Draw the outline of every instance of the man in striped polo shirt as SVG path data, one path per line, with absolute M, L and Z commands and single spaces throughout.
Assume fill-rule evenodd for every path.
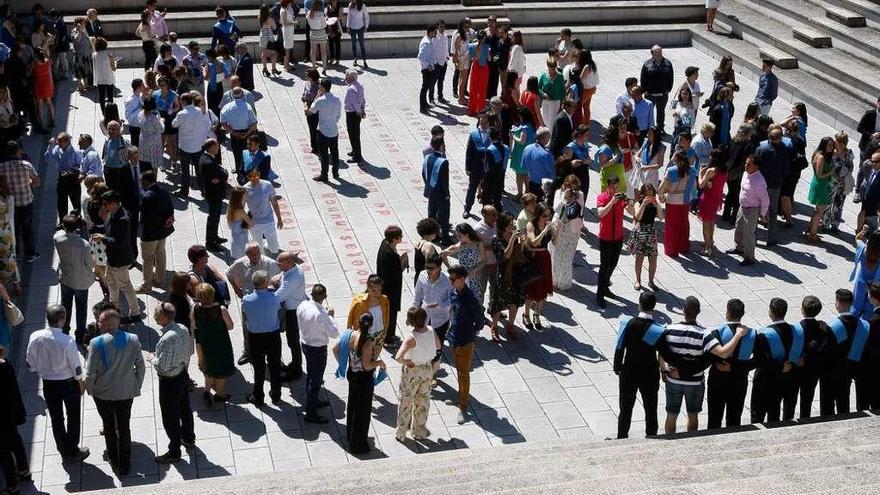
M 675 433 L 677 418 L 684 400 L 688 417 L 687 431 L 696 431 L 698 427 L 698 414 L 702 408 L 704 393 L 704 370 L 710 363 L 710 356 L 714 355 L 722 359 L 729 357 L 747 330 L 743 327 L 738 328 L 734 337 L 726 345 L 722 345 L 716 335 L 698 324 L 696 320 L 700 310 L 700 301 L 693 296 L 687 296 L 683 309 L 684 321 L 680 323 L 667 325 L 663 335 L 666 342 L 666 352 L 662 360 L 661 365 L 666 383 L 666 406 L 667 416 L 665 424 L 665 430 L 667 434 Z M 668 365 L 673 362 L 675 366 Z

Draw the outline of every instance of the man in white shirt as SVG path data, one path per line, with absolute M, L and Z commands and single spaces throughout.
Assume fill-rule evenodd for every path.
M 67 315 L 63 305 L 52 305 L 47 310 L 47 320 L 50 328 L 37 331 L 30 335 L 26 353 L 26 359 L 29 367 L 41 377 L 43 384 L 43 394 L 51 420 L 53 434 L 56 446 L 64 462 L 68 464 L 81 461 L 89 456 L 89 448 L 79 447 L 81 404 L 81 396 L 84 390 L 84 379 L 82 362 L 73 338 L 63 333 L 62 329 L 66 323 Z
M 281 303 L 283 322 L 287 344 L 291 352 L 291 362 L 283 370 L 282 381 L 288 381 L 299 380 L 302 376 L 302 351 L 300 343 L 300 335 L 296 312 L 302 301 L 307 300 L 305 278 L 303 270 L 297 265 L 304 263 L 298 254 L 290 251 L 280 252 L 277 258 L 278 266 L 282 273 L 272 278 L 272 285 L 277 287 L 275 294 Z
M 226 272 L 226 277 L 236 295 L 240 299 L 254 291 L 252 279 L 253 274 L 258 271 L 265 271 L 270 278 L 279 274 L 280 270 L 276 261 L 262 254 L 259 242 L 251 242 L 246 245 L 245 255 L 234 262 Z M 243 343 L 243 351 L 238 360 L 238 365 L 242 366 L 249 363 L 249 346 L 247 334 L 247 322 L 242 313 Z
M 169 32 L 169 44 L 170 44 L 173 56 L 179 61 L 183 61 L 184 58 L 189 55 L 188 49 L 178 43 L 178 36 L 176 32 Z
M 434 61 L 434 78 L 436 85 L 437 99 L 440 103 L 447 104 L 448 102 L 443 95 L 443 87 L 447 66 L 447 61 L 449 57 L 449 39 L 445 32 L 445 24 L 442 20 L 437 23 L 437 34 L 432 44 L 432 48 Z M 428 99 L 433 106 L 434 103 L 434 84 L 429 89 Z
M 414 288 L 414 298 L 412 306 L 424 308 L 428 316 L 428 323 L 433 329 L 442 345 L 449 327 L 452 286 L 446 274 L 441 272 L 442 258 L 435 253 L 426 260 L 425 269 L 419 276 Z M 434 359 L 434 372 L 438 370 L 441 353 L 439 351 Z
M 172 122 L 172 127 L 179 129 L 178 148 L 178 154 L 180 158 L 181 170 L 181 187 L 177 194 L 183 197 L 188 196 L 190 185 L 190 165 L 196 169 L 196 181 L 201 189 L 200 174 L 198 166 L 204 143 L 211 136 L 210 121 L 204 117 L 200 109 L 194 105 L 192 93 L 185 93 L 180 96 L 182 110 L 177 113 Z
M 426 34 L 420 41 L 418 52 L 418 57 L 422 78 L 422 83 L 419 96 L 420 112 L 424 114 L 428 114 L 429 106 L 427 100 L 428 91 L 433 87 L 435 76 L 434 66 L 435 62 L 433 43 L 437 33 L 437 25 L 432 25 L 427 28 Z
M 342 105 L 338 97 L 331 93 L 332 84 L 330 78 L 321 78 L 317 97 L 309 108 L 305 110 L 306 115 L 318 115 L 318 149 L 321 165 L 321 173 L 312 179 L 322 183 L 328 181 L 328 171 L 332 168 L 333 178 L 339 181 L 338 124 L 341 117 Z
M 327 358 L 327 351 L 330 338 L 337 338 L 339 334 L 338 326 L 334 318 L 335 314 L 334 309 L 324 305 L 327 295 L 326 287 L 321 284 L 315 284 L 311 291 L 311 300 L 306 300 L 299 304 L 296 313 L 302 344 L 302 349 L 306 363 L 306 389 L 305 422 L 321 424 L 326 423 L 327 419 L 318 415 L 317 409 L 328 406 L 330 402 L 319 399 Z
M 625 91 L 620 94 L 616 97 L 615 104 L 616 111 L 615 115 L 622 115 L 624 105 L 631 101 L 631 94 L 630 92 L 631 88 L 638 84 L 638 79 L 634 77 L 628 77 L 625 81 Z
M 124 100 L 124 108 L 125 120 L 127 121 L 131 138 L 130 141 L 133 146 L 139 146 L 140 128 L 140 114 L 143 107 L 142 103 L 143 93 L 146 87 L 142 79 L 136 78 L 131 82 L 132 94 Z

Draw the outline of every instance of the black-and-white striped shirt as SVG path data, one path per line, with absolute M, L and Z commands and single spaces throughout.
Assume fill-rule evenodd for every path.
M 720 344 L 717 338 L 703 327 L 695 323 L 679 322 L 681 323 L 667 325 L 664 332 L 664 337 L 667 343 L 668 351 L 676 357 L 685 360 L 697 360 Z M 680 376 L 676 379 L 669 377 L 667 382 L 684 385 L 699 385 L 703 380 L 704 372 L 689 376 Z

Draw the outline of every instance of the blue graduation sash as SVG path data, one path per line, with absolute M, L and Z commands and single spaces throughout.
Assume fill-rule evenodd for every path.
M 656 323 L 652 323 L 646 331 L 642 339 L 645 343 L 653 347 L 662 334 L 664 330 L 662 326 Z M 618 337 L 616 345 L 616 349 L 622 349 L 625 335 L 628 324 L 632 319 L 631 317 L 623 317 L 620 321 L 618 329 Z
M 446 162 L 445 158 L 438 154 L 434 153 L 426 157 L 423 166 L 423 178 L 432 191 L 436 187 L 439 179 L 439 175 L 442 168 L 442 164 Z
M 860 362 L 870 331 L 868 322 L 863 319 L 859 319 L 858 324 L 848 356 L 848 360 L 856 362 Z
M 839 317 L 827 323 L 829 327 L 834 335 L 837 343 L 839 344 L 845 342 L 848 338 L 847 332 L 844 323 Z
M 750 330 L 741 338 L 739 345 L 739 351 L 736 356 L 736 359 L 740 361 L 748 361 L 751 357 L 753 351 L 756 334 L 756 332 Z M 729 325 L 724 325 L 718 328 L 722 345 L 725 345 L 731 341 L 735 334 Z
M 795 363 L 801 359 L 803 353 L 804 339 L 804 332 L 800 323 L 796 323 L 791 325 L 793 333 L 792 334 L 792 345 L 789 353 L 788 360 L 790 362 Z
M 106 342 L 103 335 L 94 338 L 95 346 L 100 355 L 106 371 L 110 369 L 110 362 L 106 347 Z M 128 342 L 128 335 L 126 331 L 118 330 L 112 333 L 114 341 L 113 342 L 113 346 L 118 349 L 124 348 Z
M 759 330 L 759 333 L 765 337 L 769 345 L 772 357 L 774 361 L 780 362 L 785 359 L 785 355 L 784 346 L 780 337 L 774 328 L 770 327 L 766 327 Z
M 348 365 L 349 353 L 349 348 L 350 338 L 353 333 L 351 329 L 346 329 L 341 336 L 339 342 L 338 365 L 336 373 L 336 377 L 339 379 L 345 379 Z

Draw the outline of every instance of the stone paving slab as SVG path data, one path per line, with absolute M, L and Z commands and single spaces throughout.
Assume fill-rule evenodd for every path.
M 362 137 L 366 163 L 361 167 L 343 164 L 340 181 L 328 186 L 310 180 L 320 165 L 310 153 L 300 99 L 301 75 L 270 81 L 257 75 L 258 115 L 272 145 L 273 165 L 281 176 L 280 196 L 285 228 L 278 233 L 283 249 L 301 250 L 308 283 L 324 282 L 342 325 L 352 293 L 363 290 L 385 227 L 395 222 L 403 227 L 407 250 L 418 239 L 414 224 L 427 211 L 420 178 L 421 152 L 432 125 L 444 124 L 451 165 L 453 223 L 458 220 L 466 184 L 462 161 L 471 120 L 457 107 L 427 116 L 418 113 L 417 96 L 421 79 L 412 58 L 373 61 L 370 71 L 361 75 L 369 104 Z M 484 332 L 477 341 L 472 390 L 475 422 L 457 425 L 455 409 L 442 401 L 456 396 L 456 372 L 446 363 L 434 393 L 428 423 L 433 436 L 425 443 L 394 441 L 399 365 L 389 368 L 390 380 L 378 386 L 371 434 L 379 451 L 368 458 L 565 437 L 611 436 L 616 432 L 617 382 L 611 367 L 618 317 L 634 313 L 633 258 L 624 254 L 613 276 L 615 291 L 628 301 L 612 301 L 603 312 L 594 305 L 597 259 L 595 216 L 578 247 L 584 258 L 574 270 L 575 289 L 551 296 L 544 312 L 550 328 L 527 334 L 517 342 L 491 343 Z M 158 468 L 151 459 L 167 444 L 159 415 L 156 374 L 149 365 L 142 395 L 135 400 L 132 423 L 135 443 L 132 475 L 119 481 L 99 458 L 104 443 L 97 430 L 101 426 L 91 398 L 84 399 L 83 442 L 93 453 L 82 465 L 62 466 L 52 442 L 39 380 L 27 369 L 20 349 L 13 353 L 29 415 L 23 431 L 35 480 L 25 491 L 55 493 L 356 462 L 342 447 L 347 384 L 332 377 L 333 359 L 331 355 L 325 380 L 331 423 L 313 426 L 300 419 L 305 384 L 293 382 L 281 405 L 258 410 L 243 401 L 253 375 L 250 366 L 240 368 L 229 384 L 234 399 L 223 408 L 204 409 L 197 389 L 192 395 L 198 446 L 177 466 Z M 696 294 L 704 304 L 700 321 L 707 325 L 720 323 L 727 298 L 735 296 L 746 301 L 748 325 L 765 322 L 769 298 L 784 297 L 796 315 L 802 296 L 815 293 L 826 305 L 821 316 L 830 316 L 833 290 L 848 284 L 856 209 L 847 203 L 844 233 L 826 237 L 822 245 L 801 244 L 797 233 L 805 228 L 811 210 L 805 200 L 809 177 L 807 172 L 797 190 L 797 229 L 782 232 L 781 245 L 772 251 L 758 250 L 759 265 L 741 269 L 734 259 L 721 255 L 708 259 L 692 254 L 676 261 L 661 255 L 658 261 L 658 310 L 667 321 L 680 319 L 682 298 Z M 61 298 L 52 272 L 57 263 L 50 242 L 55 213 L 53 192 L 47 186 L 38 192 L 44 205 L 36 212 L 37 244 L 42 257 L 27 278 L 27 320 L 15 336 L 19 345 L 44 324 L 45 307 Z M 607 122 L 625 78 L 638 72 L 647 50 L 594 52 L 602 81 L 592 103 L 594 121 Z M 194 203 L 176 202 L 176 232 L 168 241 L 169 269 L 186 270 L 188 245 L 203 241 L 206 212 Z M 70 84 L 62 84 L 58 95 L 59 123 L 73 133 L 91 133 L 102 144 L 93 95 L 72 94 Z M 717 61 L 692 48 L 666 49 L 679 76 L 688 65 L 700 66 L 706 88 Z M 756 89 L 755 82 L 741 74 L 735 125 Z M 833 129 L 811 118 L 808 150 Z M 716 232 L 717 252 L 732 247 L 732 229 L 721 225 Z M 237 326 L 232 339 L 237 354 L 241 347 L 239 301 L 234 300 L 230 309 Z M 155 328 L 135 328 L 147 350 L 159 339 Z M 645 432 L 641 401 L 635 407 L 632 437 Z M 698 252 L 702 238 L 699 221 L 691 218 L 693 250 Z M 164 295 L 158 291 L 139 298 L 149 312 Z M 136 71 L 119 70 L 118 87 L 127 88 Z M 29 137 L 26 144 L 29 155 L 40 156 L 43 144 Z M 786 116 L 790 102 L 777 101 L 772 115 L 778 119 Z M 528 55 L 529 74 L 542 65 L 541 55 Z M 412 279 L 406 275 L 403 301 L 411 301 Z M 211 263 L 224 270 L 231 260 L 211 255 Z M 340 135 L 340 154 L 349 150 L 343 124 Z M 189 372 L 200 383 L 202 378 L 193 361 Z M 91 288 L 90 304 L 101 298 L 99 289 Z M 516 191 L 512 177 L 507 177 L 507 191 Z M 232 163 L 231 152 L 224 150 L 223 163 Z M 596 190 L 591 190 L 588 205 L 595 206 Z M 140 271 L 132 270 L 135 285 L 140 282 Z M 229 237 L 224 224 L 220 234 Z

